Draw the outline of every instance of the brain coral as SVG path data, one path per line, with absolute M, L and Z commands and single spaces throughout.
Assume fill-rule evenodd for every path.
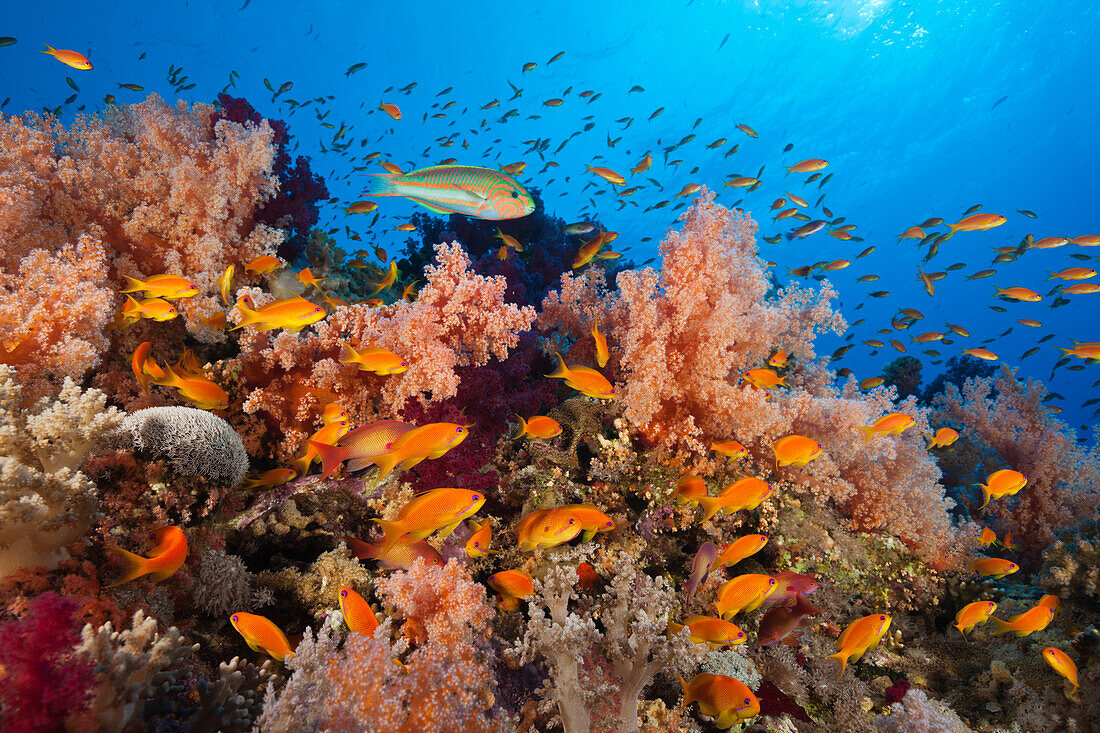
M 208 412 L 192 408 L 171 406 L 146 408 L 130 414 L 121 423 L 116 434 L 119 443 L 138 451 L 142 451 L 169 458 L 175 470 L 182 475 L 201 475 L 212 481 L 232 486 L 238 484 L 248 471 L 249 461 L 241 438 L 226 421 Z

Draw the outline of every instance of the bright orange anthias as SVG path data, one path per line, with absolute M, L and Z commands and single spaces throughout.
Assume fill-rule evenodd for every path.
M 523 416 L 516 415 L 520 422 L 518 433 L 513 439 L 529 438 L 544 439 L 554 438 L 562 432 L 562 426 L 555 420 L 547 416 L 537 415 L 532 417 L 528 420 L 524 420 Z
M 266 653 L 278 661 L 282 662 L 294 653 L 284 632 L 265 616 L 242 612 L 238 612 L 231 615 L 230 619 L 233 626 L 241 635 L 252 650 Z
M 396 354 L 383 348 L 371 346 L 362 347 L 358 351 L 345 343 L 341 346 L 340 362 L 346 364 L 355 364 L 360 371 L 370 372 L 380 376 L 400 374 L 408 370 L 408 363 Z
M 119 555 L 124 565 L 124 572 L 120 579 L 106 587 L 114 587 L 146 575 L 153 581 L 161 581 L 171 576 L 183 565 L 188 553 L 188 543 L 183 530 L 177 527 L 171 526 L 159 529 L 149 535 L 149 539 L 154 539 L 157 543 L 146 558 L 116 546 L 110 548 Z
M 178 374 L 170 367 L 164 367 L 164 377 L 153 380 L 155 384 L 174 388 L 178 390 L 179 396 L 186 400 L 199 409 L 212 410 L 225 410 L 228 406 L 228 394 L 216 383 L 204 377 L 196 376 L 182 376 Z
M 382 528 L 384 536 L 379 555 L 385 555 L 399 539 L 414 543 L 441 529 L 441 537 L 446 537 L 465 519 L 478 511 L 485 502 L 485 496 L 479 492 L 453 488 L 439 488 L 419 494 L 403 507 L 394 521 L 374 519 Z
M 350 461 L 347 470 L 353 473 L 375 464 L 374 459 L 386 453 L 391 445 L 401 436 L 414 429 L 415 425 L 395 420 L 384 420 L 370 423 L 345 433 L 334 446 L 327 441 L 311 439 L 307 441 L 322 461 L 322 478 L 326 478 L 345 461 Z
M 738 511 L 756 509 L 771 493 L 771 486 L 761 479 L 753 477 L 744 477 L 726 487 L 717 497 L 704 496 L 698 498 L 698 502 L 704 510 L 701 522 L 705 522 L 713 517 L 719 510 L 726 514 L 731 514 Z
M 874 437 L 896 435 L 902 433 L 914 424 L 914 419 L 906 414 L 897 412 L 888 414 L 878 419 L 870 426 L 859 426 L 858 429 L 864 432 L 864 444 L 869 443 Z
M 1013 632 L 1020 638 L 1045 629 L 1053 619 L 1054 610 L 1046 606 L 1037 605 L 1022 613 L 1011 617 L 1007 621 L 995 618 L 991 619 L 996 627 L 991 635 L 999 635 L 1004 633 Z
M 822 451 L 820 444 L 815 440 L 801 435 L 793 434 L 778 439 L 773 446 L 776 458 L 777 469 L 783 466 L 801 467 L 818 457 Z
M 677 503 L 698 504 L 701 498 L 708 496 L 707 488 L 703 479 L 695 474 L 685 474 L 678 480 L 676 489 L 673 494 L 673 497 Z
M 720 440 L 711 442 L 709 448 L 712 451 L 731 460 L 743 457 L 748 455 L 748 450 L 738 440 Z
M 392 570 L 409 570 L 417 559 L 421 560 L 427 565 L 444 566 L 445 562 L 439 552 L 424 540 L 412 542 L 402 538 L 386 551 L 383 543 L 373 544 L 348 537 L 343 537 L 353 555 L 358 559 L 368 559 L 378 561 L 384 568 Z
M 532 577 L 524 571 L 518 570 L 507 570 L 493 574 L 487 581 L 490 586 L 500 594 L 499 603 L 502 609 L 506 611 L 514 611 L 518 609 L 519 601 L 533 594 L 534 590 Z
M 340 610 L 345 623 L 352 632 L 373 635 L 379 624 L 376 616 L 365 599 L 358 593 L 349 587 L 341 586 L 338 590 Z
M 706 616 L 694 616 L 685 620 L 683 624 L 669 622 L 668 627 L 669 634 L 678 635 L 683 628 L 689 629 L 690 639 L 693 643 L 707 643 L 714 646 L 722 646 L 743 644 L 748 640 L 744 631 L 731 622 L 719 618 Z
M 325 318 L 326 313 L 322 307 L 298 296 L 272 302 L 256 310 L 239 303 L 235 306 L 241 315 L 240 323 L 229 330 L 236 330 L 249 325 L 260 331 L 282 329 L 294 334 L 309 325 Z
M 765 535 L 753 534 L 741 537 L 722 547 L 714 561 L 712 568 L 716 570 L 721 567 L 732 566 L 757 553 L 767 544 L 768 539 Z
M 596 370 L 579 365 L 566 366 L 560 354 L 555 354 L 559 363 L 558 369 L 546 376 L 563 379 L 567 385 L 589 396 L 601 399 L 615 399 L 617 395 L 616 390 L 606 378 Z
M 516 531 L 520 551 L 531 551 L 535 549 L 552 547 L 566 543 L 576 537 L 583 530 L 580 518 L 571 510 L 561 507 L 537 510 L 526 515 L 517 522 Z
M 180 276 L 168 274 L 152 275 L 144 281 L 126 275 L 127 287 L 119 291 L 120 293 L 146 292 L 147 296 L 153 298 L 160 298 L 166 300 L 173 300 L 191 297 L 199 293 L 198 288 L 188 280 Z
M 562 507 L 572 512 L 580 522 L 582 530 L 582 542 L 588 542 L 596 533 L 612 531 L 615 527 L 615 522 L 603 512 L 589 504 L 569 504 Z
M 965 636 L 976 626 L 984 624 L 988 622 L 997 608 L 997 603 L 993 601 L 976 601 L 966 605 L 956 613 L 954 626 Z
M 485 518 L 480 526 L 471 520 L 472 532 L 470 537 L 465 544 L 465 550 L 468 556 L 473 557 L 482 557 L 489 554 L 497 554 L 489 549 L 492 537 L 491 532 L 491 518 Z
M 387 452 L 374 458 L 373 462 L 380 468 L 380 478 L 386 477 L 397 467 L 406 470 L 427 459 L 437 459 L 461 443 L 470 434 L 466 426 L 453 423 L 440 422 L 426 424 L 403 433 L 390 444 Z
M 716 596 L 715 606 L 720 616 L 724 619 L 732 618 L 742 611 L 753 611 L 760 607 L 768 596 L 772 594 L 777 588 L 777 581 L 771 576 L 764 574 L 744 574 L 725 582 L 718 590 Z
M 876 647 L 888 630 L 892 620 L 890 616 L 885 614 L 872 614 L 859 619 L 848 626 L 841 634 L 837 642 L 838 653 L 827 655 L 840 663 L 840 677 L 843 677 L 848 661 L 857 661 L 868 651 Z
M 707 673 L 700 673 L 689 683 L 680 677 L 684 695 L 683 705 L 688 706 L 693 702 L 698 702 L 700 710 L 705 714 L 713 717 L 718 728 L 727 729 L 740 722 L 751 719 L 760 713 L 760 704 L 757 698 L 745 684 L 732 677 Z
M 349 422 L 345 419 L 329 422 L 310 436 L 307 440 L 306 452 L 299 458 L 291 462 L 299 475 L 306 475 L 313 461 L 320 458 L 319 452 L 313 442 L 333 446 L 349 431 Z

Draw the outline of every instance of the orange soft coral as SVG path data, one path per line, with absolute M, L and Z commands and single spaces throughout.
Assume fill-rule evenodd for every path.
M 486 364 L 490 358 L 505 359 L 523 331 L 530 327 L 536 315 L 533 309 L 504 302 L 507 283 L 503 277 L 483 277 L 471 271 L 469 257 L 458 243 L 436 245 L 437 263 L 426 268 L 426 283 L 413 304 L 403 301 L 377 308 L 362 304 L 341 307 L 315 326 L 316 334 L 280 332 L 276 337 L 246 329 L 241 337 L 240 364 L 244 380 L 255 387 L 243 405 L 246 412 L 265 412 L 283 432 L 279 455 L 292 456 L 315 426 L 325 403 L 336 400 L 358 424 L 379 415 L 395 416 L 410 396 L 435 401 L 455 395 L 459 383 L 455 368 Z M 398 353 L 410 366 L 403 374 L 380 377 L 359 371 L 355 365 L 338 363 L 341 341 L 359 347 L 370 344 Z
M 269 124 L 243 125 L 223 120 L 210 128 L 211 107 L 204 105 L 170 107 L 154 94 L 141 104 L 111 106 L 97 117 L 80 117 L 67 129 L 51 117 L 32 114 L 0 120 L 0 272 L 14 275 L 22 259 L 38 249 L 51 254 L 84 234 L 101 242 L 106 257 L 107 283 L 118 289 L 125 273 L 139 277 L 168 272 L 183 275 L 200 287 L 200 295 L 181 302 L 190 330 L 201 339 L 221 339 L 220 333 L 199 324 L 198 316 L 211 314 L 215 308 L 214 281 L 227 265 L 241 263 L 261 254 L 272 254 L 282 238 L 281 231 L 253 223 L 254 209 L 276 192 L 278 184 L 271 171 L 275 149 Z
M 24 398 L 30 402 L 55 389 L 66 376 L 80 378 L 87 370 L 96 368 L 108 342 L 105 329 L 111 319 L 114 293 L 103 285 L 107 275 L 106 257 L 100 242 L 83 235 L 75 245 L 65 245 L 55 252 L 39 249 L 33 250 L 19 262 L 17 272 L 0 272 L 0 363 L 16 367 L 18 380 L 24 387 Z

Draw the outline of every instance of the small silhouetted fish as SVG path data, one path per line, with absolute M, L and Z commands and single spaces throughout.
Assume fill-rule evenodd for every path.
M 983 204 L 975 204 L 967 209 L 964 213 L 963 216 L 969 215 L 981 209 Z
M 117 85 L 121 88 L 124 88 L 128 90 L 137 92 L 138 91 L 144 91 L 144 87 L 136 84 L 121 84 L 121 83 Z
M 565 51 L 560 51 L 550 58 L 547 64 L 552 63 L 558 60 L 564 56 Z
M 788 143 L 783 149 L 783 152 L 787 152 L 791 151 L 794 147 L 792 143 Z
M 147 52 L 142 52 L 139 57 L 138 60 L 143 60 L 146 58 L 147 54 Z
M 345 77 L 350 77 L 350 75 L 359 71 L 363 69 L 367 66 L 366 62 L 359 62 L 349 67 L 345 73 Z
M 990 109 L 994 109 L 1008 98 L 1007 94 L 1006 96 L 1003 96 L 994 103 Z
M 648 119 L 651 120 L 655 118 L 661 114 L 664 111 L 664 107 L 660 107 L 651 114 Z
M 239 8 L 237 12 L 240 12 L 247 8 L 251 1 L 252 0 L 245 0 L 245 1 L 241 7 Z
M 13 37 L 0 37 L 0 47 L 4 47 L 8 46 L 13 45 L 17 43 L 17 39 Z
M 1021 214 L 1030 218 L 1036 219 L 1038 215 L 1029 210 L 1016 210 Z
M 80 91 L 77 85 L 71 77 L 66 77 L 66 81 L 71 88 L 76 91 Z
M 727 33 L 722 40 L 716 52 L 721 50 L 727 42 L 729 38 L 730 34 L 728 33 Z
M 639 92 L 644 92 L 645 90 L 644 88 L 638 85 L 634 85 L 628 92 L 628 93 Z

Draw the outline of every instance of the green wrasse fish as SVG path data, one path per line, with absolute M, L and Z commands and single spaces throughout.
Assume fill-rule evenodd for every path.
M 372 176 L 375 180 L 374 188 L 366 195 L 379 197 L 396 196 L 405 197 L 437 213 L 455 213 L 487 220 L 500 220 L 518 218 L 532 213 L 535 208 L 534 200 L 527 190 L 507 174 L 494 169 L 459 165 L 438 165 L 403 174 L 376 174 Z

